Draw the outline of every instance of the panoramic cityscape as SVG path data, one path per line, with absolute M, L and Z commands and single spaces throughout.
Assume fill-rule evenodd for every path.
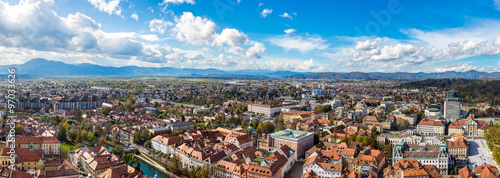
M 190 0 L 0 0 L 0 178 L 500 178 L 500 29 L 500 0 L 457 1 L 367 0 L 338 1 L 332 0 L 304 1 Z

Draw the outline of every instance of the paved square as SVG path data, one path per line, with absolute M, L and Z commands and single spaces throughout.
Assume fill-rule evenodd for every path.
M 485 140 L 483 139 L 476 139 L 470 138 L 469 140 L 468 138 L 469 148 L 469 159 L 470 161 L 469 166 L 472 170 L 476 166 L 482 165 L 486 163 L 490 165 L 497 166 L 497 165 L 494 160 L 491 152 L 490 152 Z

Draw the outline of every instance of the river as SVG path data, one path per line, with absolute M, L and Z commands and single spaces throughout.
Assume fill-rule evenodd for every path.
M 138 160 L 140 163 L 140 168 L 142 171 L 144 176 L 153 177 L 154 177 L 156 173 L 158 176 L 158 178 L 168 178 L 170 177 L 166 175 L 159 171 L 157 171 L 154 168 L 139 160 Z M 130 165 L 133 166 L 133 164 Z

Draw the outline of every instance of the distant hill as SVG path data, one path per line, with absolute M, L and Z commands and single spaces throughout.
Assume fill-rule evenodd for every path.
M 280 77 L 293 75 L 304 74 L 299 72 L 283 71 L 257 70 L 244 70 L 226 71 L 215 69 L 197 69 L 183 68 L 163 67 L 159 68 L 153 67 L 139 67 L 135 66 L 115 67 L 108 67 L 86 63 L 82 64 L 68 64 L 57 61 L 51 61 L 41 58 L 37 58 L 20 65 L 10 65 L 0 66 L 0 74 L 5 74 L 10 67 L 16 67 L 18 71 L 18 74 L 23 74 L 33 76 L 151 76 L 180 76 L 191 77 L 189 76 L 198 77 L 235 77 L 244 78 L 248 77 L 252 78 L 273 77 Z
M 400 84 L 395 88 L 408 88 L 410 89 L 415 88 L 422 89 L 432 87 L 436 87 L 442 90 L 454 90 L 460 92 L 460 97 L 463 102 L 471 102 L 475 103 L 480 102 L 488 102 L 490 105 L 495 106 L 500 104 L 500 80 L 488 80 L 470 79 L 448 78 L 446 79 L 429 79 L 425 80 L 408 82 Z
M 438 73 L 407 73 L 403 72 L 393 73 L 364 73 L 360 72 L 340 73 L 331 72 L 315 73 L 297 75 L 286 77 L 292 79 L 318 79 L 341 80 L 351 79 L 366 80 L 421 80 L 425 79 L 448 78 L 455 78 L 478 79 L 500 79 L 500 72 L 495 72 L 491 73 L 481 72 L 471 70 L 466 72 L 456 72 L 454 71 Z
M 397 88 L 414 88 L 421 89 L 431 87 L 436 87 L 440 89 L 449 89 L 451 90 L 470 85 L 475 84 L 485 83 L 487 81 L 476 79 L 472 79 L 452 78 L 447 78 L 445 79 L 429 79 L 417 81 L 414 81 L 403 83 L 397 86 Z
M 304 72 L 283 71 L 263 70 L 230 70 L 208 69 L 197 69 L 185 68 L 163 67 L 159 68 L 153 67 L 139 67 L 135 66 L 115 67 L 109 67 L 85 63 L 83 64 L 69 64 L 57 61 L 52 61 L 41 58 L 35 58 L 23 64 L 17 65 L 8 65 L 0 66 L 0 74 L 6 74 L 9 67 L 17 67 L 19 75 L 40 76 L 169 76 L 192 77 L 238 78 L 275 78 L 298 79 L 317 79 L 340 80 L 352 79 L 365 80 L 418 80 L 440 78 L 455 78 L 478 79 L 500 79 L 500 72 L 489 73 L 476 71 L 460 72 L 426 73 L 406 73 L 402 72 L 394 73 L 372 73 L 354 72 L 346 73 L 324 72 L 320 73 Z

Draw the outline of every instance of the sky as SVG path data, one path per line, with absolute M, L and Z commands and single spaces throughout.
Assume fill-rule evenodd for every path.
M 306 72 L 425 72 L 465 71 L 474 70 L 488 72 L 500 72 L 500 0 L 445 0 L 441 1 L 419 0 L 289 0 L 285 1 L 255 0 L 29 0 L 0 0 L 0 65 L 21 64 L 34 58 L 41 58 L 75 64 L 88 63 L 106 66 L 129 66 L 195 68 L 201 69 L 212 68 L 224 70 L 280 70 Z

